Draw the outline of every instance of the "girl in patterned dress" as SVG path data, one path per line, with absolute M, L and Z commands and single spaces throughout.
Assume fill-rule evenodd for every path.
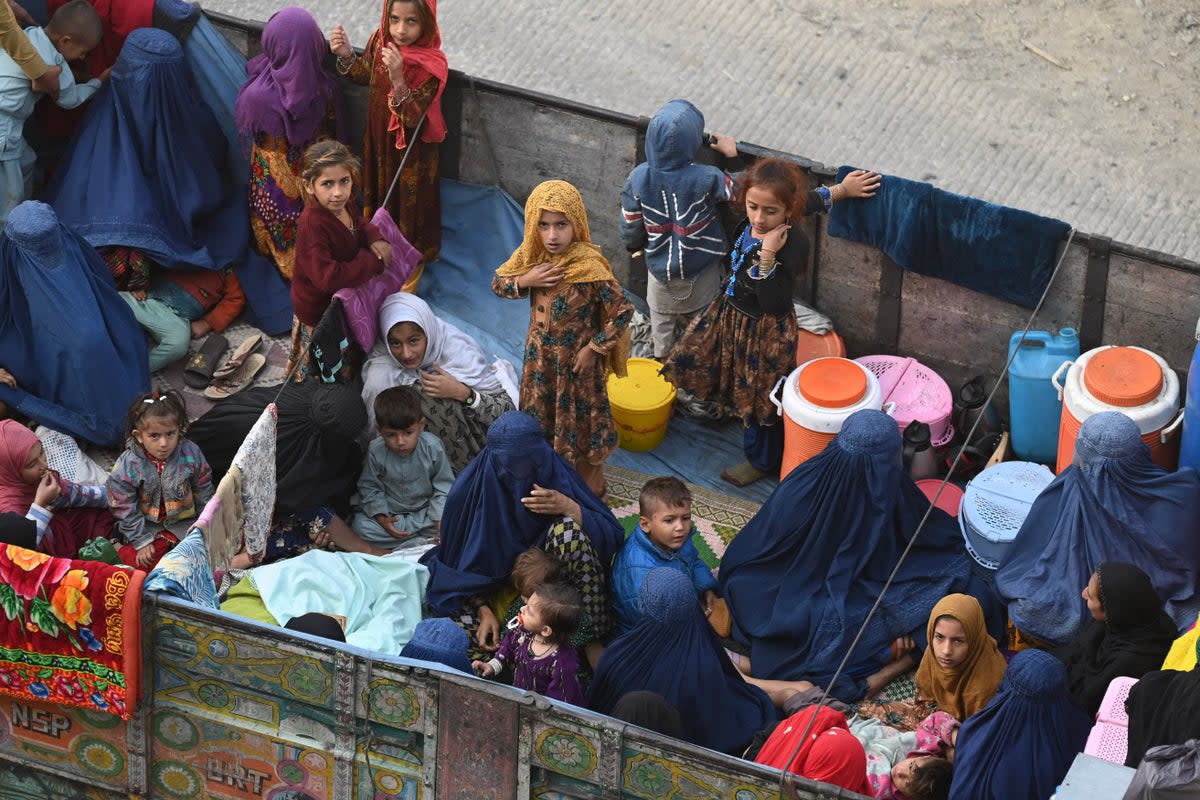
M 535 187 L 526 204 L 524 241 L 497 271 L 491 287 L 498 296 L 513 299 L 529 296 L 531 309 L 520 392 L 520 407 L 539 421 L 544 436 L 599 496 L 604 494 L 603 464 L 618 443 L 605 385 L 609 371 L 624 375 L 628 344 L 627 327 L 633 311 L 601 250 L 591 242 L 586 210 L 577 188 L 562 180 L 550 180 Z
M 403 288 L 414 292 L 425 264 L 437 258 L 441 239 L 440 197 L 438 180 L 439 148 L 447 132 L 440 101 L 448 79 L 448 64 L 443 52 L 436 14 L 436 0 L 384 0 L 380 26 L 369 38 L 362 58 L 356 57 L 343 27 L 339 25 L 330 35 L 329 47 L 337 57 L 337 70 L 356 84 L 369 86 L 363 157 L 367 168 L 364 177 L 365 210 L 369 215 L 381 205 L 405 152 L 411 149 L 397 185 L 386 208 L 407 239 L 422 253 L 423 260 Z M 419 133 L 412 133 L 424 117 Z
M 703 401 L 716 402 L 724 416 L 735 416 L 743 420 L 746 462 L 723 472 L 721 477 L 741 487 L 779 468 L 783 449 L 782 425 L 768 395 L 776 383 L 794 369 L 798 332 L 792 297 L 796 281 L 806 268 L 809 252 L 808 237 L 791 223 L 806 214 L 806 178 L 798 166 L 776 157 L 758 160 L 739 179 L 735 205 L 744 206 L 747 217 L 738 228 L 730 258 L 731 271 L 723 291 L 691 324 L 668 356 L 664 372 L 676 386 Z

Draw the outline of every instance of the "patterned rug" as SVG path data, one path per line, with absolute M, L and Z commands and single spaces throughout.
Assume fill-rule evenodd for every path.
M 759 509 L 758 504 L 688 484 L 693 496 L 692 511 L 696 532 L 692 538 L 705 563 L 711 568 L 716 569 L 729 543 Z M 637 524 L 639 517 L 638 495 L 645 482 L 655 476 L 606 464 L 605 473 L 608 483 L 608 504 L 629 534 Z

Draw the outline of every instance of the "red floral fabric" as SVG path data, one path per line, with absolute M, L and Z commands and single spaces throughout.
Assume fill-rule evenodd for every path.
M 0 691 L 16 697 L 82 707 L 129 718 L 140 692 L 141 639 L 140 600 L 144 572 L 97 562 L 60 558 L 10 545 L 0 547 Z

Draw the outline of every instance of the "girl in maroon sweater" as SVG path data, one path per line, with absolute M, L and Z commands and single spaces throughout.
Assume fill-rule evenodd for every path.
M 313 329 L 330 304 L 334 293 L 344 288 L 352 288 L 383 272 L 390 257 L 390 246 L 371 222 L 361 219 L 352 196 L 361 179 L 360 161 L 342 144 L 334 140 L 323 140 L 311 146 L 302 159 L 301 175 L 306 195 L 306 204 L 299 218 L 295 266 L 292 278 L 291 295 L 294 311 L 291 352 L 287 372 L 295 371 L 295 381 L 306 380 L 310 373 L 309 347 Z

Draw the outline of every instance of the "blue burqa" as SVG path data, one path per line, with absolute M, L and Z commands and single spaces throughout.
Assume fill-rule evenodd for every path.
M 26 201 L 10 212 L 0 244 L 0 365 L 16 376 L 17 389 L 0 384 L 0 400 L 42 424 L 96 444 L 110 446 L 123 443 L 125 414 L 134 397 L 150 388 L 144 335 L 127 304 L 118 296 L 108 267 L 89 244 L 59 221 L 51 208 L 42 202 Z
M 630 692 L 647 691 L 660 696 L 681 715 L 683 741 L 740 756 L 755 733 L 778 721 L 776 710 L 766 693 L 742 679 L 703 613 L 689 577 L 673 569 L 660 567 L 647 573 L 639 594 L 643 616 L 635 627 L 612 642 L 604 651 L 590 688 L 589 706 L 606 715 Z
M 611 511 L 588 487 L 571 466 L 547 444 L 535 419 L 522 411 L 504 413 L 489 429 L 486 446 L 457 477 L 449 493 L 441 522 L 440 543 L 421 560 L 431 570 L 426 600 L 431 609 L 445 615 L 457 614 L 468 597 L 487 595 L 508 580 L 516 556 L 528 548 L 540 546 L 551 527 L 561 517 L 531 513 L 520 500 L 529 495 L 534 485 L 558 491 L 577 502 L 582 509 L 583 531 L 595 549 L 605 572 L 624 539 L 624 530 Z
M 1011 661 L 996 694 L 986 707 L 963 723 L 957 739 L 954 775 L 949 800 L 1043 800 L 1051 796 L 1085 743 L 1092 723 L 1091 718 L 1074 704 L 1068 695 L 1065 668 L 1059 660 L 1042 650 L 1029 649 L 1019 652 Z
M 1074 638 L 1089 617 L 1081 592 L 1100 562 L 1111 561 L 1133 564 L 1145 571 L 1178 626 L 1192 623 L 1200 607 L 1197 585 L 1200 575 L 1200 481 L 1190 467 L 1171 473 L 1154 464 L 1134 422 L 1120 412 L 1103 412 L 1085 420 L 1076 442 L 1075 461 L 1040 493 L 996 574 L 996 589 L 1008 604 L 1010 619 L 1019 630 L 1050 644 L 1062 645 Z
M 94 97 L 45 194 L 61 219 L 95 247 L 122 246 L 136 249 L 162 267 L 216 269 L 240 262 L 250 241 L 244 182 L 238 182 L 228 162 L 228 147 L 216 118 L 195 89 L 180 43 L 167 31 L 147 28 L 134 30 L 126 40 L 109 80 Z
M 756 677 L 808 680 L 825 687 L 837 698 L 850 702 L 864 697 L 867 677 L 883 665 L 893 640 L 924 628 L 933 605 L 946 594 L 967 590 L 970 568 L 959 528 L 947 514 L 935 508 L 835 686 L 829 682 L 930 504 L 903 469 L 900 431 L 892 418 L 878 411 L 864 410 L 851 415 L 826 450 L 794 469 L 728 547 L 720 569 L 719 593 L 727 600 L 733 619 L 733 637 L 751 647 L 751 660 Z

